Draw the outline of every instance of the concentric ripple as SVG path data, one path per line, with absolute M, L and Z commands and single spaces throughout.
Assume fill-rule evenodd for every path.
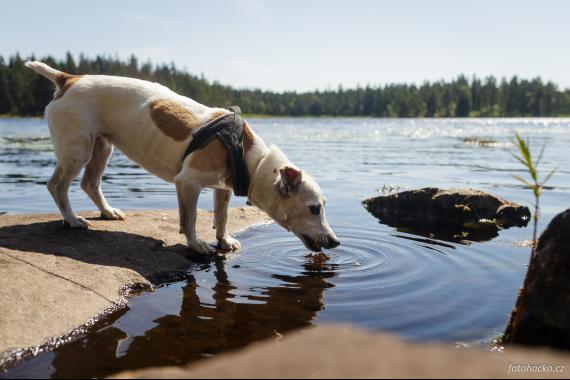
M 518 258 L 497 254 L 491 243 L 468 246 L 432 240 L 387 229 L 342 226 L 334 229 L 342 243 L 340 247 L 326 252 L 328 259 L 312 258 L 298 240 L 274 224 L 244 233 L 241 237 L 244 249 L 237 257 L 229 257 L 225 263 L 226 276 L 233 289 L 228 293 L 236 303 L 259 302 L 269 302 L 276 289 L 292 289 L 311 290 L 314 297 L 321 299 L 322 307 L 315 316 L 314 321 L 342 321 L 396 332 L 415 339 L 431 339 L 474 342 L 500 331 L 505 322 L 516 293 L 509 284 L 520 282 L 521 264 Z M 202 280 L 209 284 L 206 273 L 195 273 L 198 286 Z M 496 313 L 497 308 L 504 308 L 504 314 Z

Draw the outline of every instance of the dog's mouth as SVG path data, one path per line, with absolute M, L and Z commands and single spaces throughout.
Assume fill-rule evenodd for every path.
M 317 244 L 314 239 L 311 238 L 306 235 L 302 234 L 304 235 L 301 235 L 303 243 L 304 243 L 307 248 L 315 252 L 318 252 L 322 250 L 322 247 Z

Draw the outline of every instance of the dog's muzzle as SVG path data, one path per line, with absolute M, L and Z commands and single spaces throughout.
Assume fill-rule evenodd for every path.
M 306 235 L 301 235 L 307 247 L 313 251 L 317 252 L 323 249 L 323 248 L 330 249 L 338 247 L 341 243 L 337 238 L 332 235 L 323 235 L 317 240 L 311 238 Z

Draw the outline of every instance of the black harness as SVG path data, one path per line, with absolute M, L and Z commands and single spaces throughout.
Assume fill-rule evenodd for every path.
M 210 122 L 193 134 L 193 138 L 185 152 L 182 161 L 189 155 L 195 151 L 203 148 L 209 144 L 214 138 L 218 138 L 226 148 L 228 152 L 228 160 L 227 165 L 231 172 L 234 194 L 238 196 L 247 196 L 250 182 L 249 174 L 244 157 L 243 141 L 244 133 L 244 123 L 241 117 L 241 111 L 239 107 L 235 106 L 228 109 L 233 113 L 221 117 Z

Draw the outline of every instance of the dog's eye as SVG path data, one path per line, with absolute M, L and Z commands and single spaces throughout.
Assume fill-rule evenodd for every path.
M 321 210 L 321 206 L 319 205 L 311 205 L 310 207 L 309 205 L 310 212 L 314 215 L 319 215 Z

